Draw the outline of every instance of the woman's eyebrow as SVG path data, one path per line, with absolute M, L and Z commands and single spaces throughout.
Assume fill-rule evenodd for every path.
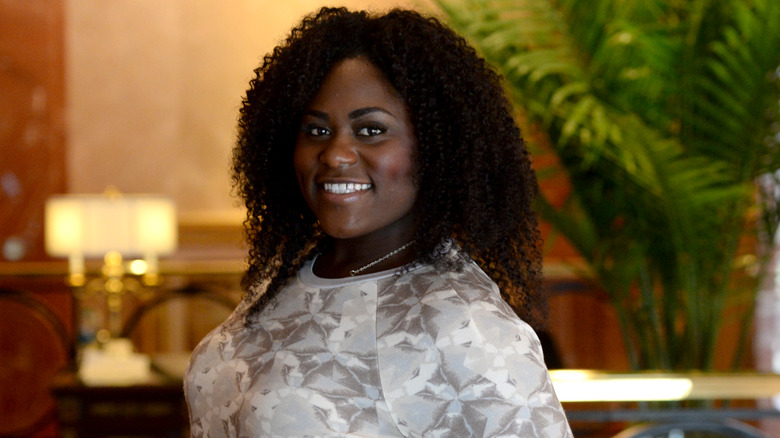
M 304 112 L 304 116 L 308 115 L 322 120 L 324 121 L 328 121 L 330 116 L 326 113 L 321 111 L 313 110 L 307 110 Z
M 350 119 L 355 119 L 363 116 L 373 112 L 381 112 L 389 115 L 394 118 L 396 117 L 393 114 L 386 110 L 382 108 L 378 107 L 368 107 L 364 108 L 361 108 L 351 111 L 348 115 Z
M 394 118 L 396 118 L 394 114 L 382 108 L 378 107 L 367 107 L 365 108 L 360 108 L 352 111 L 347 115 L 351 119 L 356 119 L 371 113 L 376 112 L 381 112 L 389 115 Z M 311 116 L 320 119 L 324 121 L 329 121 L 330 117 L 326 112 L 311 109 L 304 112 L 304 116 Z

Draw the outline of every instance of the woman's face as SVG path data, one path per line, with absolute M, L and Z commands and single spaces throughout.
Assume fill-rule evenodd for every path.
M 352 58 L 337 63 L 328 74 L 304 114 L 294 150 L 294 167 L 302 194 L 326 233 L 335 238 L 343 239 L 365 236 L 378 231 L 386 237 L 408 239 L 412 234 L 413 221 L 411 215 L 417 192 L 413 179 L 416 141 L 404 102 L 378 68 L 364 58 Z

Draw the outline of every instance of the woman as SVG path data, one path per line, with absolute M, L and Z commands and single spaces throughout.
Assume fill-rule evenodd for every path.
M 249 267 L 244 280 L 249 293 L 231 317 L 202 341 L 192 356 L 185 383 L 193 436 L 411 436 L 572 436 L 568 423 L 553 390 L 536 335 L 526 321 L 536 324 L 541 263 L 539 234 L 531 205 L 537 189 L 530 161 L 497 76 L 461 38 L 435 20 L 399 9 L 380 16 L 326 8 L 305 20 L 257 69 L 241 109 L 238 144 L 234 152 L 234 180 L 248 210 Z

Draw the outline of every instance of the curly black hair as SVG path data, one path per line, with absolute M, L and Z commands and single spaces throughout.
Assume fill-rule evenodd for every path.
M 438 20 L 409 10 L 395 10 L 379 15 L 339 8 L 325 8 L 303 19 L 284 42 L 265 57 L 251 82 L 240 111 L 238 141 L 233 153 L 233 185 L 247 206 L 246 234 L 249 245 L 248 268 L 242 284 L 253 304 L 249 315 L 256 314 L 327 240 L 303 198 L 293 170 L 293 150 L 303 113 L 333 66 L 343 59 L 361 57 L 377 65 L 406 103 L 417 141 L 416 178 L 418 193 L 414 213 L 417 223 L 414 250 L 418 261 L 444 269 L 457 269 L 470 257 L 497 283 L 505 299 L 523 319 L 534 325 L 541 323 L 545 302 L 541 293 L 541 239 L 532 205 L 538 192 L 535 174 L 500 78 L 466 41 Z M 453 260 L 436 248 L 452 237 L 468 257 Z

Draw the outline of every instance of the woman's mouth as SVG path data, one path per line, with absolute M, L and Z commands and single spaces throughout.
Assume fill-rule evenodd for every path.
M 326 193 L 341 194 L 349 194 L 367 190 L 371 188 L 373 184 L 347 183 L 323 183 L 322 185 L 324 190 Z

